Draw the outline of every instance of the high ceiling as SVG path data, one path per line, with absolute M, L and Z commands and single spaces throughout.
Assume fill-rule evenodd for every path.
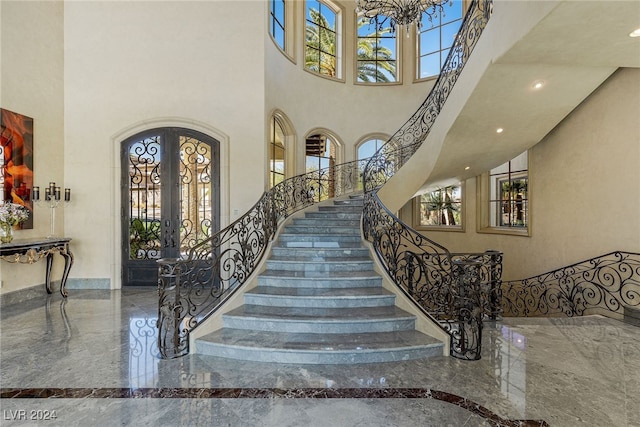
M 477 82 L 467 93 L 453 92 L 452 97 L 466 97 L 446 134 L 440 154 L 422 190 L 451 181 L 458 181 L 477 175 L 509 160 L 542 140 L 545 136 L 619 67 L 640 67 L 640 38 L 629 37 L 630 32 L 640 27 L 640 1 L 555 1 L 541 2 L 540 17 L 530 25 L 524 22 L 522 33 L 504 24 L 507 19 L 517 19 L 519 13 L 528 13 L 522 2 L 508 2 L 497 0 L 494 9 L 494 13 L 485 31 L 490 41 L 483 46 L 479 43 L 472 55 L 487 55 L 491 57 L 483 71 L 479 72 Z M 504 49 L 497 45 L 504 42 L 502 38 L 511 38 Z M 534 82 L 543 82 L 541 89 L 533 89 Z M 503 128 L 504 132 L 496 134 L 496 128 Z

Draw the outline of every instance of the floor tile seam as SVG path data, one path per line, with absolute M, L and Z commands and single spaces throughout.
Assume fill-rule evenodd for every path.
M 67 399 L 80 398 L 136 399 L 143 398 L 192 398 L 203 399 L 207 398 L 228 399 L 429 399 L 445 402 L 461 408 L 484 419 L 494 426 L 532 426 L 549 427 L 548 423 L 543 420 L 522 420 L 505 418 L 485 407 L 467 398 L 444 391 L 427 388 L 33 388 L 29 389 L 11 388 L 1 388 L 0 393 L 0 399 L 36 399 L 59 398 Z

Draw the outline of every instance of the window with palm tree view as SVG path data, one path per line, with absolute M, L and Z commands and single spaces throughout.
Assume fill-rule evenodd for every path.
M 398 75 L 397 71 L 398 65 L 398 41 L 396 35 L 390 24 L 390 19 L 379 23 L 363 16 L 359 16 L 357 22 L 357 82 L 375 83 L 382 82 L 386 83 L 398 81 Z
M 306 1 L 305 45 L 305 69 L 326 76 L 336 78 L 341 78 L 338 61 L 339 39 L 338 27 L 339 17 L 337 10 L 330 7 L 327 3 L 320 1 Z
M 416 199 L 417 210 L 418 226 L 427 228 L 436 227 L 457 228 L 462 230 L 462 186 L 459 184 L 442 188 L 423 194 Z
M 490 194 L 489 198 L 491 217 L 490 227 L 496 227 L 521 228 L 526 229 L 528 225 L 528 206 L 529 202 L 528 191 L 528 151 L 522 154 L 498 167 L 491 170 L 489 174 L 489 184 Z

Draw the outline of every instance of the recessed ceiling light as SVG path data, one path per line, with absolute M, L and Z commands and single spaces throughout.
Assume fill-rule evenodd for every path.
M 640 37 L 640 28 L 637 29 L 633 31 L 628 35 L 631 37 Z
M 470 166 L 467 166 L 463 169 L 468 170 L 470 169 Z
M 501 133 L 505 130 L 502 128 L 497 128 L 496 131 L 499 135 Z
M 537 81 L 533 84 L 533 88 L 537 90 L 537 89 L 541 89 L 544 85 L 544 82 L 542 81 Z

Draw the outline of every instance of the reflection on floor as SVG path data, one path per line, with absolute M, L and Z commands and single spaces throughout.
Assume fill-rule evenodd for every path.
M 59 294 L 1 307 L 0 350 L 2 425 L 200 425 L 207 424 L 237 426 L 428 426 L 535 425 L 567 426 L 640 426 L 640 328 L 597 316 L 571 319 L 509 319 L 485 324 L 482 359 L 473 363 L 442 356 L 426 360 L 345 366 L 248 363 L 195 355 L 172 360 L 158 359 L 155 321 L 157 302 L 156 289 L 129 289 L 121 291 L 74 290 L 65 302 Z

